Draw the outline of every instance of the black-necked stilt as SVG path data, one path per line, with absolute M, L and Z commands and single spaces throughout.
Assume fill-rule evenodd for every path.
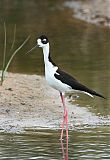
M 82 84 L 70 75 L 67 73 L 63 71 L 52 61 L 49 50 L 49 43 L 48 39 L 44 34 L 37 39 L 37 45 L 43 49 L 44 60 L 45 66 L 45 77 L 49 85 L 60 92 L 60 94 L 62 102 L 64 109 L 64 116 L 62 125 L 61 136 L 60 138 L 62 139 L 63 137 L 63 131 L 65 123 L 66 125 L 66 137 L 68 140 L 68 111 L 66 107 L 65 102 L 64 96 L 65 92 L 70 92 L 77 91 L 82 92 L 92 97 L 95 95 L 96 96 L 98 96 L 104 98 L 102 95 L 90 89 L 84 85 Z

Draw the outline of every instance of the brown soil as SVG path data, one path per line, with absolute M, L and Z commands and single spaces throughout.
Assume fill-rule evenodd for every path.
M 47 85 L 43 77 L 35 75 L 30 75 L 16 74 L 8 73 L 8 74 L 4 81 L 2 86 L 0 86 L 0 129 L 6 130 L 9 131 L 13 129 L 14 128 L 15 132 L 17 129 L 17 131 L 23 128 L 32 127 L 39 127 L 37 126 L 44 127 L 49 127 L 53 125 L 54 128 L 56 126 L 55 125 L 59 126 L 59 121 L 62 117 L 62 108 L 58 106 L 61 104 L 59 96 L 59 93 L 55 90 L 54 90 Z

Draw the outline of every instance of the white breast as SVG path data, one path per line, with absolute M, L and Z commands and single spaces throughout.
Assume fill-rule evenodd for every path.
M 55 71 L 59 68 L 56 66 L 54 66 L 50 63 L 49 62 L 47 66 L 45 63 L 45 77 L 49 85 L 60 92 L 67 92 L 71 90 L 72 88 L 69 86 L 63 83 L 59 80 L 55 78 L 54 74 L 57 72 Z

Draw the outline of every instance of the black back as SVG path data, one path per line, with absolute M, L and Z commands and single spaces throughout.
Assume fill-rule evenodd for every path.
M 73 77 L 65 72 L 59 69 L 55 72 L 58 72 L 54 74 L 55 77 L 63 83 L 64 83 L 70 86 L 72 89 L 86 92 L 92 94 L 90 95 L 94 95 L 104 98 L 103 96 L 96 92 L 90 89 L 84 85 L 82 84 Z

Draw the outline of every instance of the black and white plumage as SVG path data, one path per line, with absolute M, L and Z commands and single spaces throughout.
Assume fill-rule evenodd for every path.
M 59 79 L 61 82 L 66 84 L 72 88 L 72 90 L 77 91 L 75 92 L 81 91 L 79 92 L 83 92 L 88 95 L 92 97 L 94 96 L 92 95 L 98 96 L 104 98 L 102 95 L 90 89 L 84 85 L 79 82 L 74 78 L 70 75 L 63 71 L 59 69 L 58 69 L 54 75 L 57 79 Z
M 66 136 L 68 140 L 68 111 L 65 104 L 64 97 L 65 92 L 72 92 L 76 91 L 78 92 L 82 92 L 92 97 L 95 95 L 96 96 L 100 96 L 98 97 L 105 98 L 102 95 L 90 89 L 84 85 L 82 84 L 73 77 L 67 73 L 63 71 L 52 61 L 49 50 L 49 43 L 48 39 L 44 34 L 37 39 L 37 45 L 43 49 L 44 60 L 45 66 L 45 77 L 49 85 L 60 92 L 60 94 L 62 102 L 64 109 L 64 117 L 62 125 L 61 136 L 61 140 L 63 136 L 64 123 L 65 125 L 66 123 Z
M 43 35 L 39 37 L 37 41 L 38 46 L 43 48 L 44 59 L 45 67 L 45 75 L 46 79 L 50 86 L 51 86 L 56 89 L 60 92 L 68 92 L 72 91 L 70 92 L 77 91 L 82 92 L 86 94 L 88 94 L 88 95 L 93 97 L 94 95 L 97 96 L 104 98 L 102 95 L 90 89 L 84 85 L 80 83 L 80 82 L 70 75 L 62 70 L 52 61 L 49 50 L 49 43 L 48 38 L 44 35 Z

